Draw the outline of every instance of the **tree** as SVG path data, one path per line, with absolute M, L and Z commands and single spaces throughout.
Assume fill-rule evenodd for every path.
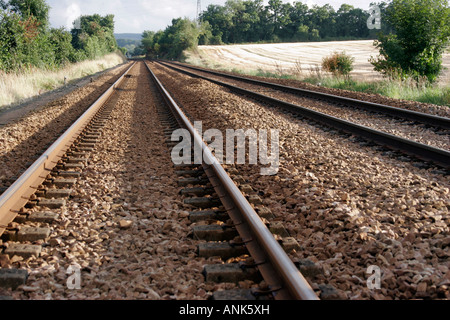
M 288 38 L 289 27 L 290 21 L 290 15 L 289 15 L 292 10 L 292 5 L 289 3 L 284 3 L 280 0 L 269 0 L 267 8 L 269 16 L 268 16 L 271 29 L 273 34 L 272 39 L 277 40 L 281 38 Z
M 233 43 L 241 43 L 246 41 L 248 35 L 251 31 L 252 25 L 259 17 L 251 12 L 247 12 L 247 3 L 241 0 L 228 0 L 226 3 L 227 12 L 231 15 L 231 22 L 229 40 Z
M 299 26 L 296 35 L 296 39 L 301 41 L 305 41 L 309 40 L 309 27 L 303 24 Z
M 288 11 L 289 19 L 285 29 L 290 38 L 296 40 L 304 41 L 308 40 L 309 27 L 308 26 L 308 5 L 301 2 L 295 2 L 293 6 L 291 6 L 289 12 Z
M 27 69 L 33 66 L 38 67 L 55 67 L 55 59 L 52 45 L 50 44 L 47 30 L 41 30 L 41 25 L 36 17 L 32 14 L 23 16 L 20 12 L 13 10 L 9 6 L 8 10 L 0 10 L 0 68 L 8 72 L 23 69 Z
M 321 38 L 333 37 L 336 36 L 336 12 L 332 6 L 327 4 L 323 6 L 314 5 L 309 11 L 310 15 L 310 23 L 314 24 L 310 27 L 318 30 Z
M 196 48 L 198 44 L 198 38 L 200 34 L 200 31 L 196 23 L 186 18 L 183 19 L 179 18 L 177 19 L 173 19 L 172 26 L 167 27 L 166 38 L 169 41 L 164 44 L 166 44 L 166 56 L 169 58 L 173 58 L 177 59 L 182 57 L 184 50 L 189 49 Z
M 270 21 L 273 26 L 273 31 L 274 33 L 278 33 L 280 28 L 281 28 L 281 19 L 282 1 L 280 0 L 270 0 L 268 1 L 268 5 L 267 7 L 269 11 L 269 17 Z
M 80 18 L 80 29 L 75 28 L 71 30 L 72 38 L 72 44 L 75 49 L 84 52 L 84 55 L 89 58 L 96 58 L 111 52 L 114 52 L 118 47 L 114 35 L 114 15 L 101 16 L 97 14 L 92 15 L 85 15 Z
M 118 48 L 114 35 L 114 15 L 109 15 L 103 17 L 99 15 L 85 16 L 81 19 L 82 29 L 75 29 L 68 33 L 63 28 L 55 29 L 49 28 L 49 13 L 50 7 L 45 0 L 0 0 L 0 69 L 7 72 L 20 71 L 33 67 L 51 69 L 58 68 L 69 62 L 75 62 L 90 58 L 94 58 L 112 52 Z
M 186 18 L 178 18 L 172 20 L 172 24 L 163 31 L 159 31 L 155 33 L 151 31 L 145 31 L 142 36 L 143 40 L 142 39 L 143 48 L 148 57 L 157 58 L 162 58 L 177 59 L 182 58 L 184 50 L 197 47 L 199 37 L 201 33 L 201 30 L 197 23 Z
M 248 25 L 247 30 L 244 36 L 244 42 L 256 42 L 261 40 L 263 30 L 260 29 L 261 23 L 261 13 L 264 9 L 263 2 L 262 0 L 247 0 L 249 1 L 244 1 L 245 13 L 244 17 L 245 21 Z
M 200 32 L 198 42 L 199 45 L 217 44 L 217 45 L 221 44 L 220 40 L 219 38 L 215 38 L 212 33 L 212 29 L 208 21 L 202 21 L 199 26 L 200 30 Z
M 355 8 L 351 5 L 343 4 L 337 12 L 336 22 L 337 30 L 337 35 L 341 37 L 363 38 L 369 36 L 369 31 L 370 31 L 367 27 L 367 21 L 369 17 L 369 14 L 361 9 Z
M 51 29 L 49 35 L 49 41 L 53 47 L 54 57 L 56 65 L 62 66 L 71 61 L 74 50 L 71 43 L 72 41 L 72 36 L 69 32 L 64 30 L 64 28 L 57 29 Z
M 394 32 L 394 30 L 387 19 L 387 9 L 389 5 L 387 2 L 383 1 L 381 2 L 371 2 L 370 5 L 371 7 L 374 6 L 378 7 L 380 9 L 381 17 L 381 32 L 384 34 L 389 34 Z M 379 32 L 380 31 L 375 31 L 375 35 L 376 37 Z
M 19 68 L 23 59 L 23 48 L 25 44 L 25 38 L 24 36 L 25 32 L 24 27 L 21 23 L 20 17 L 17 13 L 11 12 L 9 13 L 0 9 L 0 69 L 8 72 Z
M 374 66 L 376 70 L 388 75 L 393 69 L 403 76 L 411 76 L 417 79 L 418 77 L 423 76 L 427 78 L 430 83 L 436 81 L 442 70 L 442 55 L 449 42 L 450 36 L 450 10 L 447 0 L 393 0 L 386 11 L 386 20 L 395 29 L 395 34 L 390 34 L 386 35 L 382 33 L 374 44 L 380 50 L 380 55 L 377 60 L 372 58 L 371 62 Z
M 231 16 L 226 7 L 218 5 L 209 5 L 206 10 L 202 12 L 201 16 L 201 20 L 210 24 L 212 35 L 220 44 L 222 42 L 229 43 L 229 38 L 232 21 L 231 23 Z
M 32 16 L 38 20 L 40 29 L 44 30 L 48 27 L 49 23 L 49 15 L 50 7 L 45 0 L 10 0 L 9 5 L 10 9 L 15 12 L 21 14 L 25 21 Z M 3 6 L 6 7 L 6 3 L 4 3 Z
M 212 38 L 206 41 L 206 34 L 202 35 L 201 43 L 234 43 L 268 41 L 297 41 L 331 39 L 338 37 L 348 37 L 366 39 L 375 37 L 375 32 L 367 28 L 368 13 L 361 9 L 345 4 L 343 4 L 337 13 L 331 5 L 320 6 L 316 5 L 309 9 L 307 5 L 299 1 L 289 2 L 281 0 L 227 0 L 224 6 L 218 5 L 210 5 L 201 15 L 202 21 L 208 22 L 211 28 Z M 383 15 L 385 6 L 381 5 Z M 384 22 L 383 26 L 388 25 Z

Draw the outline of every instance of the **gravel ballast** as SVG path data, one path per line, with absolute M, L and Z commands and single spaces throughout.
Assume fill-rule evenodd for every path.
M 25 116 L 19 118 L 0 128 L 0 163 L 5 164 L 0 167 L 0 194 L 14 182 L 58 137 L 93 103 L 99 98 L 104 91 L 116 81 L 125 70 L 128 64 L 114 69 L 102 75 L 87 85 L 75 90 L 69 94 L 59 99 L 53 101 L 30 112 Z
M 237 287 L 233 284 L 219 284 L 205 283 L 202 273 L 204 264 L 218 259 L 197 258 L 196 252 L 198 241 L 192 239 L 188 208 L 184 207 L 183 200 L 170 156 L 170 150 L 164 142 L 163 127 L 159 122 L 156 106 L 162 103 L 154 86 L 149 84 L 149 74 L 144 64 L 138 64 L 131 72 L 132 76 L 110 101 L 115 107 L 103 131 L 102 138 L 91 155 L 88 166 L 84 169 L 65 208 L 57 211 L 60 215 L 56 225 L 51 225 L 52 233 L 39 258 L 31 258 L 13 263 L 5 261 L 4 266 L 26 269 L 30 273 L 26 286 L 19 287 L 12 295 L 14 299 L 127 300 L 205 300 L 216 290 Z M 71 266 L 81 267 L 81 289 L 71 291 L 66 282 L 72 279 L 67 272 Z
M 264 165 L 234 165 L 244 182 L 256 191 L 263 203 L 299 244 L 299 249 L 288 254 L 294 260 L 307 259 L 315 263 L 317 272 L 307 280 L 316 291 L 325 283 L 337 289 L 337 298 L 349 300 L 388 299 L 450 299 L 450 238 L 449 234 L 450 178 L 434 168 L 426 169 L 415 163 L 360 144 L 347 137 L 300 120 L 279 110 L 252 101 L 206 81 L 189 77 L 151 63 L 152 69 L 193 121 L 202 121 L 203 130 L 218 129 L 225 134 L 226 129 L 278 129 L 280 134 L 280 168 L 275 176 L 262 176 L 260 170 Z M 17 268 L 29 271 L 28 282 L 13 292 L 0 292 L 0 296 L 9 295 L 16 299 L 123 300 L 206 300 L 217 290 L 251 287 L 251 283 L 244 281 L 238 284 L 221 284 L 205 283 L 202 271 L 205 264 L 224 262 L 219 258 L 199 258 L 196 252 L 199 241 L 192 239 L 192 223 L 188 220 L 190 207 L 183 203 L 169 149 L 164 142 L 164 128 L 159 122 L 157 108 L 162 103 L 143 63 L 139 63 L 109 103 L 115 106 L 102 134 L 65 207 L 52 211 L 60 215 L 55 224 L 32 224 L 51 228 L 50 238 L 28 243 L 43 245 L 41 256 L 24 259 L 0 254 L 0 268 Z M 73 268 L 80 270 L 81 289 L 72 289 L 68 284 Z M 368 288 L 373 268 L 380 271 L 380 289 Z M 38 206 L 31 211 L 42 210 Z
M 241 174 L 260 194 L 264 203 L 286 227 L 302 246 L 294 258 L 307 258 L 317 263 L 324 272 L 312 282 L 313 287 L 326 282 L 338 289 L 342 299 L 411 299 L 415 298 L 448 299 L 450 279 L 449 262 L 449 234 L 450 180 L 434 169 L 420 169 L 411 162 L 400 160 L 354 142 L 347 137 L 337 135 L 301 121 L 276 109 L 266 107 L 231 93 L 227 90 L 203 80 L 191 78 L 153 64 L 158 76 L 194 120 L 203 121 L 203 129 L 215 128 L 224 131 L 228 129 L 280 129 L 280 170 L 276 176 L 259 176 L 259 166 L 237 166 Z M 377 266 L 381 271 L 381 290 L 370 290 L 367 286 L 368 272 L 370 266 Z

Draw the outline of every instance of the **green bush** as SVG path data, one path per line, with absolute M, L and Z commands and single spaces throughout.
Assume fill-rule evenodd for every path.
M 54 58 L 57 66 L 63 66 L 71 61 L 71 57 L 74 51 L 71 43 L 72 39 L 72 35 L 68 32 L 61 28 L 59 29 L 51 29 L 49 36 L 49 41 L 53 47 L 53 51 L 55 56 Z
M 23 59 L 23 48 L 25 44 L 25 27 L 20 23 L 21 19 L 19 15 L 15 13 L 8 13 L 2 10 L 0 12 L 0 68 L 5 71 L 8 72 L 19 68 Z
M 345 52 L 337 53 L 339 52 L 335 52 L 330 56 L 323 58 L 322 65 L 322 69 L 327 72 L 331 72 L 335 76 L 341 76 L 348 77 L 350 73 L 353 69 L 354 58 L 350 56 L 345 54 Z
M 116 51 L 118 47 L 117 43 L 114 37 L 114 22 L 113 20 L 114 16 L 110 15 L 103 17 L 97 14 L 90 16 L 81 16 L 80 21 L 81 29 L 74 29 L 71 31 L 72 35 L 72 44 L 75 49 L 84 51 L 85 54 L 88 59 L 94 59 Z
M 380 34 L 378 40 L 374 44 L 379 50 L 381 55 L 376 59 L 372 58 L 371 62 L 374 66 L 375 70 L 389 76 L 393 73 L 398 73 L 403 78 L 412 77 L 416 79 L 425 76 L 430 83 L 435 82 L 442 71 L 442 55 L 450 39 L 450 9 L 446 0 L 393 0 L 386 11 L 386 22 L 394 27 L 395 34 Z

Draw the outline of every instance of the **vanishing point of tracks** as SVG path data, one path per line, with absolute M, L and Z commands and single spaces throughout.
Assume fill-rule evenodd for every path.
M 311 204 L 296 186 L 283 200 L 276 191 L 267 192 L 264 182 L 269 186 L 279 183 L 279 191 L 284 193 L 291 179 L 280 178 L 265 182 L 249 177 L 238 167 L 219 164 L 194 128 L 192 123 L 200 117 L 190 107 L 186 109 L 182 97 L 169 97 L 174 84 L 166 79 L 156 80 L 164 69 L 153 63 L 138 62 L 127 70 L 117 83 L 48 149 L 0 198 L 0 230 L 2 234 L 2 284 L 17 289 L 10 294 L 15 298 L 124 299 L 266 299 L 299 299 L 342 298 L 338 291 L 352 291 L 352 285 L 362 287 L 364 294 L 355 292 L 356 297 L 346 294 L 345 298 L 374 297 L 368 294 L 359 272 L 348 275 L 350 279 L 327 281 L 331 269 L 322 270 L 321 260 L 348 258 L 337 242 L 330 249 L 316 252 L 320 258 L 315 263 L 308 258 L 314 255 L 310 252 L 302 256 L 303 248 L 308 249 L 308 241 L 302 244 L 299 229 L 289 224 L 295 223 L 294 211 L 303 214 L 309 210 L 319 219 Z M 399 298 L 409 298 L 415 295 L 426 297 L 428 287 L 433 297 L 445 298 L 448 293 L 445 275 L 449 275 L 445 262 L 448 251 L 448 220 L 442 213 L 448 210 L 445 171 L 449 165 L 448 152 L 431 147 L 417 155 L 417 144 L 405 151 L 445 168 L 432 174 L 444 177 L 438 184 L 435 177 L 430 183 L 444 198 L 435 200 L 429 193 L 427 199 L 437 202 L 422 204 L 433 206 L 433 227 L 439 231 L 419 230 L 411 237 L 411 232 L 403 230 L 391 238 L 391 244 L 400 243 L 400 237 L 405 237 L 414 248 L 414 241 L 426 233 L 429 247 L 418 246 L 423 251 L 432 250 L 423 256 L 433 262 L 433 272 L 427 274 L 406 265 L 400 275 L 401 283 L 392 283 L 392 288 L 381 292 L 384 297 L 396 292 Z M 170 150 L 176 143 L 171 140 L 172 133 L 179 128 L 186 128 L 203 151 L 206 162 L 200 165 L 172 166 Z M 350 193 L 340 194 L 338 189 L 327 194 L 333 199 L 334 195 L 343 203 L 332 202 L 338 217 L 334 219 L 331 210 L 328 221 L 344 234 L 352 232 L 352 227 L 363 221 L 357 205 L 352 204 Z M 315 165 L 312 160 L 307 172 L 300 172 L 291 165 L 285 166 L 303 180 L 311 197 L 325 184 L 312 172 Z M 377 260 L 381 254 L 390 266 L 401 267 L 389 259 L 402 259 L 396 252 L 362 247 L 347 253 Z M 78 265 L 83 286 L 79 291 L 67 288 L 67 269 Z M 358 243 L 367 240 L 389 242 L 376 237 L 385 233 L 381 224 L 373 237 L 369 229 L 357 230 Z M 322 242 L 329 226 L 317 225 Z M 406 241 L 401 243 L 404 259 L 409 259 Z M 286 215 L 291 221 L 284 225 L 282 206 L 286 206 Z M 386 217 L 388 224 L 395 225 L 397 218 Z M 356 267 L 352 259 L 340 259 Z M 324 201 L 320 210 L 326 211 L 327 206 Z M 163 83 L 170 84 L 172 89 L 165 89 Z M 420 178 L 416 184 L 429 183 Z M 274 201 L 281 205 L 268 208 Z M 309 233 L 309 238 L 316 238 L 316 233 Z

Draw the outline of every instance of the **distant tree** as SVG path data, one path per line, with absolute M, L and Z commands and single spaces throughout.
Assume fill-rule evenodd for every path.
M 370 31 L 367 27 L 367 21 L 369 17 L 369 14 L 363 10 L 352 6 L 347 4 L 342 4 L 337 13 L 336 21 L 337 31 L 337 35 L 341 37 L 346 37 L 361 38 L 368 37 Z
M 269 13 L 269 18 L 272 25 L 272 27 L 273 33 L 278 34 L 281 28 L 282 22 L 282 6 L 283 4 L 281 0 L 269 0 L 268 2 L 268 6 L 267 6 Z
M 394 32 L 393 28 L 390 24 L 387 18 L 387 9 L 389 5 L 389 3 L 385 1 L 381 1 L 383 2 L 373 2 L 369 5 L 372 6 L 376 6 L 380 9 L 381 17 L 381 32 L 384 34 L 389 34 Z M 380 32 L 376 29 L 375 34 L 377 34 Z
M 263 0 L 248 0 L 244 1 L 245 11 L 245 20 L 248 25 L 247 30 L 244 36 L 245 42 L 256 42 L 261 40 L 263 30 L 261 28 L 261 14 L 264 10 Z
M 199 45 L 217 44 L 221 44 L 221 40 L 219 38 L 215 38 L 212 33 L 212 29 L 208 21 L 202 21 L 199 27 L 200 28 L 200 32 L 198 42 Z
M 308 22 L 308 5 L 301 2 L 294 2 L 294 5 L 290 7 L 288 14 L 289 15 L 289 19 L 285 28 L 287 36 L 295 40 L 305 41 L 308 40 L 309 29 Z
M 338 37 L 367 38 L 375 36 L 367 27 L 367 21 L 369 14 L 363 10 L 349 5 L 344 4 L 337 13 L 331 5 L 320 6 L 316 5 L 310 8 L 300 1 L 288 2 L 281 0 L 269 0 L 265 6 L 263 0 L 227 0 L 225 5 L 210 5 L 201 15 L 202 21 L 208 22 L 211 27 L 212 38 L 214 43 L 234 43 L 268 41 L 297 41 L 331 39 Z M 202 35 L 201 43 L 206 43 L 204 36 Z
M 336 36 L 337 31 L 336 28 L 336 16 L 337 16 L 336 12 L 332 6 L 327 4 L 323 6 L 314 5 L 309 11 L 310 17 L 310 23 L 312 24 L 310 27 L 318 30 L 321 38 L 333 37 Z
M 153 48 L 153 42 L 155 34 L 155 32 L 153 31 L 144 31 L 142 35 L 142 41 L 141 39 L 142 46 L 146 52 L 146 53 L 150 54 L 150 50 L 154 49 Z
M 231 24 L 230 28 L 229 41 L 233 43 L 239 43 L 246 42 L 248 35 L 252 29 L 252 25 L 260 18 L 253 12 L 247 11 L 247 3 L 241 0 L 228 0 L 226 3 L 227 12 L 231 15 Z
M 187 49 L 192 49 L 197 47 L 199 38 L 201 31 L 197 23 L 186 18 L 178 18 L 172 20 L 172 24 L 163 31 L 159 31 L 155 33 L 151 31 L 145 31 L 143 34 L 142 43 L 147 56 L 153 58 L 161 58 L 178 59 L 183 57 L 183 52 Z
M 309 27 L 303 24 L 299 26 L 297 31 L 296 34 L 296 39 L 301 41 L 305 41 L 309 40 Z
M 230 13 L 225 6 L 215 5 L 209 5 L 206 10 L 202 12 L 201 16 L 201 20 L 209 23 L 211 28 L 212 35 L 216 40 L 216 41 L 228 43 L 231 30 L 232 21 Z
M 100 16 L 98 13 L 93 15 L 85 15 L 80 17 L 80 28 L 74 28 L 71 30 L 72 38 L 72 44 L 75 49 L 83 52 L 89 58 L 95 58 L 115 51 L 118 47 L 117 42 L 114 36 L 114 15 Z

